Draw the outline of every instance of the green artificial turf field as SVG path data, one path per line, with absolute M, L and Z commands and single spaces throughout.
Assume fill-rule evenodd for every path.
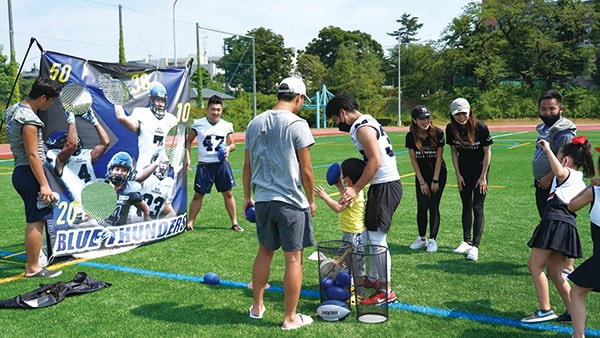
M 522 325 L 519 320 L 537 307 L 535 291 L 526 266 L 530 251 L 526 244 L 538 220 L 532 184 L 531 162 L 536 132 L 495 132 L 489 183 L 490 187 L 485 206 L 485 228 L 477 262 L 467 261 L 464 256 L 451 253 L 463 238 L 459 219 L 461 206 L 448 148 L 445 153 L 449 174 L 441 206 L 441 225 L 438 237 L 439 250 L 436 254 L 408 248 L 417 236 L 414 176 L 404 144 L 405 132 L 390 132 L 403 182 L 404 194 L 388 237 L 392 261 L 392 284 L 399 301 L 389 306 L 389 320 L 381 324 L 367 324 L 357 321 L 355 311 L 342 323 L 325 322 L 316 316 L 319 286 L 317 262 L 305 259 L 303 292 L 297 311 L 314 316 L 314 325 L 284 333 L 280 328 L 283 315 L 282 281 L 284 268 L 283 255 L 279 251 L 273 260 L 269 282 L 273 287 L 265 293 L 266 312 L 262 321 L 248 319 L 248 309 L 252 302 L 252 291 L 245 286 L 251 279 L 251 269 L 257 249 L 256 233 L 253 224 L 244 221 L 241 211 L 243 143 L 229 157 L 239 187 L 234 188 L 240 223 L 247 231 L 240 233 L 231 231 L 222 196 L 214 192 L 206 196 L 194 230 L 166 240 L 116 255 L 88 260 L 68 262 L 62 267 L 63 275 L 54 279 L 34 279 L 12 278 L 23 272 L 23 258 L 17 256 L 0 260 L 0 299 L 5 299 L 36 289 L 40 284 L 71 280 L 79 270 L 97 279 L 113 283 L 111 287 L 92 293 L 67 298 L 55 306 L 34 310 L 0 310 L 0 336 L 11 337 L 272 337 L 280 336 L 341 337 L 571 337 L 571 326 L 552 323 L 531 325 Z M 0 162 L 0 182 L 4 188 L 0 200 L 0 256 L 23 252 L 24 213 L 21 201 L 11 184 L 12 161 Z M 325 172 L 331 163 L 358 156 L 347 135 L 317 137 L 311 152 L 316 182 L 332 194 L 336 191 L 325 183 Z M 314 219 L 316 242 L 339 239 L 336 214 L 317 198 L 317 214 Z M 600 297 L 592 292 L 587 299 L 589 336 L 600 336 Z M 578 226 L 586 258 L 593 251 L 586 208 L 578 214 Z M 200 278 L 208 271 L 218 273 L 222 285 L 205 285 Z M 551 304 L 561 314 L 565 309 L 554 287 L 550 283 Z M 600 132 L 579 131 L 586 134 L 593 144 L 600 147 Z M 193 171 L 188 173 L 188 196 L 192 197 Z M 316 246 L 303 252 L 306 259 L 315 250 Z

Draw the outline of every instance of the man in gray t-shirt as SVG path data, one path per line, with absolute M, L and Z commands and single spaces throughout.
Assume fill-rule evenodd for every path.
M 316 210 L 314 198 L 314 178 L 310 156 L 310 148 L 315 142 L 308 125 L 306 121 L 297 116 L 306 98 L 306 88 L 301 79 L 291 77 L 283 80 L 278 87 L 278 103 L 272 108 L 255 117 L 249 124 L 246 130 L 244 169 L 243 167 L 244 210 L 255 205 L 257 235 L 259 244 L 259 248 L 252 270 L 253 303 L 249 310 L 249 317 L 253 319 L 261 319 L 265 309 L 263 297 L 270 271 L 270 264 L 276 250 L 283 248 L 286 265 L 284 280 L 284 295 L 285 303 L 282 329 L 290 330 L 312 323 L 312 318 L 306 315 L 296 314 L 296 310 L 302 286 L 302 253 L 304 248 L 315 244 L 313 232 L 312 219 Z
M 576 135 L 576 127 L 573 122 L 563 117 L 562 95 L 557 90 L 548 90 L 542 94 L 538 102 L 540 118 L 543 121 L 535 127 L 538 134 L 534 156 L 532 162 L 532 167 L 534 178 L 536 205 L 540 218 L 542 218 L 554 176 L 547 156 L 538 142 L 543 139 L 549 143 L 553 153 L 557 154 L 560 148 L 564 145 L 572 142 L 572 140 Z M 563 277 L 574 270 L 574 258 L 568 258 L 563 269 Z
M 563 109 L 562 102 L 562 96 L 557 90 L 548 90 L 542 94 L 538 102 L 539 106 L 539 114 L 543 122 L 536 126 L 536 130 L 538 134 L 535 151 L 532 162 L 532 168 L 534 177 L 534 181 L 537 210 L 541 219 L 546 203 L 546 202 L 554 176 L 552 172 L 548 158 L 541 147 L 538 143 L 541 139 L 548 142 L 554 154 L 557 154 L 559 149 L 564 145 L 570 142 L 576 135 L 576 127 L 574 123 L 562 116 Z
M 17 193 L 21 196 L 25 210 L 26 225 L 25 234 L 26 263 L 24 277 L 55 277 L 61 274 L 61 270 L 47 270 L 41 265 L 39 260 L 44 230 L 47 220 L 53 217 L 52 203 L 56 198 L 45 175 L 44 166 L 46 158 L 43 146 L 42 130 L 45 126 L 44 122 L 39 118 L 39 112 L 48 110 L 59 95 L 62 87 L 58 82 L 45 76 L 39 76 L 34 82 L 29 93 L 25 99 L 9 108 L 3 115 L 6 126 L 7 137 L 14 157 L 14 167 L 12 175 L 12 183 Z M 40 207 L 40 200 L 44 206 Z

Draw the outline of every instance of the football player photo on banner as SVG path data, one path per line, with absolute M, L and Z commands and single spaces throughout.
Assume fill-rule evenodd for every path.
M 58 100 L 41 117 L 45 125 L 42 131 L 47 151 L 46 173 L 53 191 L 59 194 L 59 200 L 54 209 L 53 219 L 48 221 L 49 247 L 53 256 L 82 256 L 118 250 L 123 251 L 144 244 L 169 238 L 186 230 L 187 176 L 182 167 L 185 150 L 185 135 L 190 113 L 189 90 L 190 62 L 186 68 L 157 69 L 149 65 L 133 66 L 87 60 L 55 52 L 46 51 L 42 54 L 41 73 L 61 83 L 63 87 Z

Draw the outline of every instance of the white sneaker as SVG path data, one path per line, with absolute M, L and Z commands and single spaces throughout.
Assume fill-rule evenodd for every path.
M 478 248 L 474 246 L 472 246 L 466 258 L 468 260 L 477 261 L 478 259 Z
M 437 252 L 438 248 L 437 242 L 433 239 L 429 239 L 428 244 L 427 242 L 427 247 L 426 251 L 429 252 Z
M 413 250 L 424 248 L 427 247 L 428 243 L 426 239 L 421 239 L 421 237 L 417 237 L 417 239 L 410 245 L 410 249 L 414 249 Z
M 460 244 L 457 248 L 453 250 L 453 253 L 459 254 L 463 254 L 469 251 L 472 247 L 472 246 L 468 244 L 469 243 L 463 241 Z

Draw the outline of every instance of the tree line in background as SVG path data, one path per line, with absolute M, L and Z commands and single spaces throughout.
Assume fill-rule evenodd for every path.
M 600 1 L 487 0 L 483 3 L 473 2 L 464 7 L 463 13 L 449 23 L 438 41 L 418 43 L 414 37 L 422 26 L 416 18 L 405 12 L 398 21 L 399 30 L 388 33 L 399 41 L 401 57 L 402 120 L 405 126 L 410 120 L 408 112 L 415 104 L 426 104 L 438 119 L 447 120 L 450 102 L 457 96 L 463 96 L 470 100 L 478 117 L 485 119 L 537 117 L 537 99 L 544 89 L 558 88 L 564 93 L 567 112 L 571 117 L 588 118 L 598 117 L 599 92 L 580 84 L 600 84 L 600 26 L 598 18 L 600 13 Z M 264 28 L 255 29 L 246 33 L 255 37 L 257 90 L 261 94 L 274 94 L 277 81 L 293 71 L 306 80 L 310 93 L 314 94 L 324 83 L 332 93 L 345 92 L 357 98 L 363 112 L 372 114 L 391 125 L 397 123 L 398 57 L 398 45 L 386 52 L 370 35 L 360 31 L 347 31 L 330 26 L 324 28 L 303 50 L 299 50 L 294 68 L 291 62 L 292 51 L 284 46 L 284 37 Z M 225 40 L 225 56 L 216 64 L 225 71 L 224 77 L 239 85 L 237 93 L 252 92 L 252 58 L 249 39 L 234 37 Z M 305 110 L 301 113 L 314 125 L 314 112 Z M 259 112 L 271 106 L 260 106 Z
M 415 37 L 421 27 L 417 17 L 404 12 L 398 20 L 399 30 L 387 33 L 400 43 L 386 52 L 369 34 L 359 31 L 348 31 L 332 26 L 324 27 L 304 49 L 298 51 L 295 61 L 293 49 L 285 47 L 283 36 L 263 27 L 250 30 L 246 35 L 254 37 L 256 58 L 257 113 L 270 108 L 275 102 L 276 84 L 283 78 L 292 74 L 302 77 L 307 84 L 310 97 L 325 84 L 331 93 L 345 92 L 353 95 L 361 105 L 361 112 L 375 115 L 383 124 L 396 125 L 398 116 L 398 51 L 401 57 L 402 125 L 410 124 L 409 111 L 417 104 L 427 104 L 437 120 L 449 120 L 449 103 L 457 96 L 468 98 L 478 119 L 489 119 L 537 117 L 537 99 L 544 89 L 558 88 L 565 97 L 566 114 L 573 118 L 600 118 L 600 92 L 597 88 L 600 77 L 600 0 L 585 1 L 571 0 L 546 1 L 542 0 L 486 0 L 481 3 L 473 1 L 463 8 L 463 12 L 449 23 L 438 41 L 418 42 Z M 224 39 L 224 56 L 215 64 L 225 72 L 212 78 L 204 68 L 192 76 L 190 85 L 195 87 L 201 79 L 201 86 L 232 94 L 236 100 L 226 101 L 226 119 L 234 123 L 236 130 L 243 130 L 253 115 L 253 64 L 251 39 L 239 35 Z M 6 58 L 0 54 L 0 102 L 6 102 L 14 77 L 14 65 L 6 64 Z M 315 109 L 304 109 L 300 114 L 315 127 Z M 204 108 L 195 107 L 191 116 L 204 116 Z M 21 80 L 21 95 L 25 95 L 30 84 Z

